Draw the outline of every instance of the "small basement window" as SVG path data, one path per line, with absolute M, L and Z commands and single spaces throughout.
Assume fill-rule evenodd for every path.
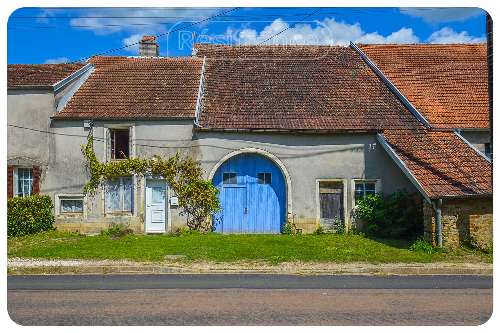
M 83 198 L 71 197 L 59 197 L 59 200 L 60 214 L 66 214 L 83 213 Z
M 374 181 L 356 181 L 355 186 L 355 202 L 358 202 L 359 199 L 362 199 L 371 194 L 376 194 L 376 190 L 375 188 L 376 182 Z
M 129 129 L 110 129 L 110 151 L 111 159 L 126 159 L 130 157 L 129 150 L 129 140 L 130 136 L 129 133 Z
M 258 180 L 258 184 L 271 184 L 272 180 L 272 174 L 270 173 L 258 173 L 257 176 Z
M 232 172 L 226 172 L 224 173 L 223 174 L 223 184 L 237 184 L 237 178 L 236 173 Z

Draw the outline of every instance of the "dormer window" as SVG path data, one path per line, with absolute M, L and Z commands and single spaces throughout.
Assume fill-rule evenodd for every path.
M 110 153 L 111 159 L 125 159 L 129 158 L 130 154 L 130 140 L 129 128 L 125 129 L 110 129 Z

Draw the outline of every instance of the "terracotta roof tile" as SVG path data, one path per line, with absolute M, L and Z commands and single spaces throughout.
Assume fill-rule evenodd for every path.
M 417 45 L 360 45 L 360 47 L 377 66 L 423 115 L 433 126 L 441 128 L 488 128 L 489 124 L 488 107 L 488 89 L 487 78 L 488 74 L 486 44 L 473 44 L 437 45 L 419 44 Z
M 429 197 L 481 195 L 492 194 L 491 174 L 492 165 L 460 139 L 454 132 L 445 132 L 421 130 L 406 131 L 388 130 L 383 133 L 388 142 L 422 186 Z
M 366 130 L 379 130 L 389 127 L 405 128 L 419 126 L 417 120 L 413 117 L 351 48 L 323 46 L 289 46 L 285 48 L 281 46 L 247 46 L 233 47 L 199 44 L 195 46 L 198 56 L 207 56 L 200 124 L 206 128 L 219 129 L 285 129 Z
M 373 72 L 351 48 L 318 46 L 311 47 L 249 46 L 232 47 L 201 44 L 195 46 L 198 56 L 207 56 L 204 90 L 203 106 L 200 123 L 208 129 L 279 129 L 298 130 L 303 129 L 320 130 L 372 130 L 383 131 L 386 139 L 419 182 L 429 197 L 476 195 L 492 194 L 490 178 L 491 164 L 479 155 L 452 132 L 427 131 L 387 88 Z
M 65 108 L 53 118 L 106 119 L 153 118 L 194 118 L 202 64 L 202 59 L 194 58 L 164 58 L 156 57 L 152 58 L 112 57 L 96 57 L 91 59 L 91 63 L 95 66 L 95 70 L 69 101 Z
M 13 65 L 8 65 L 7 70 L 8 88 L 37 87 L 45 87 L 52 86 L 84 66 L 83 64 L 11 64 Z

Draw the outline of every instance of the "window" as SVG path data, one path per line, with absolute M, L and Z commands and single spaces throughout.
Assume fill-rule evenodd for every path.
M 491 159 L 492 157 L 491 144 L 489 143 L 485 143 L 484 146 L 484 152 L 487 157 Z
M 32 195 L 33 187 L 33 174 L 31 168 L 17 168 L 15 171 L 15 175 L 16 179 L 15 184 L 15 195 L 20 197 L 24 197 Z
M 272 180 L 272 174 L 270 173 L 258 173 L 257 176 L 258 180 L 258 184 L 271 184 Z
M 65 197 L 59 197 L 59 201 L 60 213 L 63 214 L 79 213 L 83 213 L 83 198 Z
M 110 137 L 110 153 L 111 159 L 125 159 L 129 158 L 129 129 L 109 129 Z
M 228 173 L 223 173 L 223 184 L 237 184 L 237 178 L 236 173 L 230 172 L 226 172 Z
M 133 205 L 133 192 L 132 177 L 121 177 L 108 181 L 106 185 L 105 192 L 106 213 L 132 213 Z
M 355 185 L 355 202 L 358 202 L 358 200 L 366 197 L 367 195 L 376 193 L 375 186 L 375 182 L 373 181 L 371 182 L 367 181 L 364 181 L 360 182 L 356 182 Z

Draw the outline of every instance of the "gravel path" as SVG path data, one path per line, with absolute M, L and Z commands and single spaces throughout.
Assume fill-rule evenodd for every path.
M 381 264 L 359 263 L 333 263 L 301 262 L 288 262 L 272 265 L 266 262 L 252 261 L 244 261 L 232 263 L 198 262 L 188 262 L 181 259 L 168 259 L 163 262 L 138 262 L 122 260 L 98 260 L 62 259 L 12 258 L 8 258 L 8 266 L 10 274 L 35 273 L 41 274 L 46 273 L 122 273 L 126 272 L 149 273 L 167 273 L 236 272 L 272 273 L 295 274 L 307 273 L 330 274 L 469 274 L 492 275 L 493 270 L 492 264 L 484 263 L 401 263 Z

